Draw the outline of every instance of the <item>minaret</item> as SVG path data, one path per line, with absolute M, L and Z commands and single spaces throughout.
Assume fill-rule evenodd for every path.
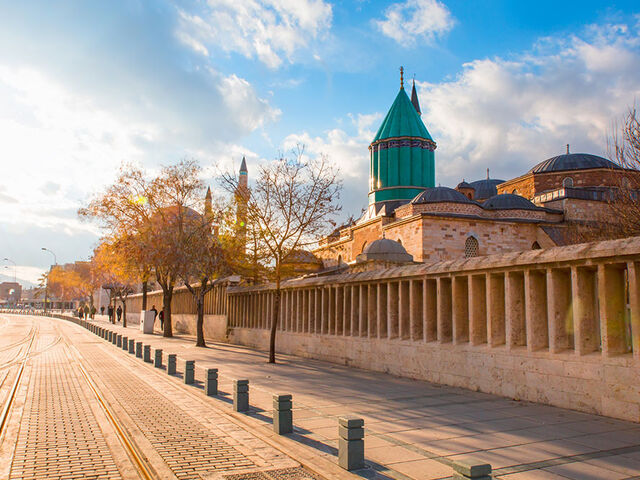
M 421 115 L 421 112 L 417 94 L 415 84 L 415 78 L 413 81 L 411 97 L 411 102 L 419 115 Z
M 400 90 L 369 147 L 370 155 L 370 173 L 369 204 L 380 207 L 390 201 L 393 208 L 400 202 L 407 202 L 426 189 L 435 186 L 435 154 L 436 144 L 431 137 L 420 115 L 420 109 L 414 82 L 411 101 L 404 89 L 403 71 L 401 68 L 401 79 Z
M 247 211 L 247 206 L 249 198 L 248 177 L 248 173 L 245 156 L 243 157 L 240 168 L 239 173 L 238 186 L 236 190 L 236 201 L 237 207 L 236 220 L 238 228 L 238 236 L 243 239 L 246 245 L 246 233 Z
M 204 216 L 207 223 L 209 227 L 209 231 L 211 232 L 213 225 L 212 196 L 210 187 L 208 187 L 205 197 L 204 208 Z M 213 232 L 216 234 L 217 236 L 217 232 Z

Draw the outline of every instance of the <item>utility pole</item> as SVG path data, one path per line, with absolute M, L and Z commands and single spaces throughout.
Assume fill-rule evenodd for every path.
M 47 312 L 48 296 L 48 290 L 49 278 L 47 275 L 47 281 L 45 287 L 45 295 L 44 310 L 45 314 Z M 47 247 L 42 247 L 41 250 L 46 251 L 52 254 L 54 258 L 54 265 L 51 266 L 49 270 L 49 274 L 51 273 L 53 266 L 57 266 L 57 258 L 54 252 L 49 249 L 45 248 Z

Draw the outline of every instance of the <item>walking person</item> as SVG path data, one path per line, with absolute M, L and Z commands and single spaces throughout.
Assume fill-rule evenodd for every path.
M 84 310 L 84 319 L 86 320 L 88 319 L 90 310 L 88 305 L 86 304 L 85 303 Z
M 100 308 L 101 315 L 104 315 L 104 312 L 105 308 L 106 307 L 102 306 Z
M 113 323 L 113 313 L 114 315 L 113 306 L 110 304 L 109 303 L 108 310 L 108 317 L 110 322 Z
M 121 321 L 122 311 L 122 307 L 120 306 L 119 305 L 116 311 L 117 315 L 117 321 L 119 322 Z
M 93 320 L 95 316 L 97 310 L 96 310 L 95 306 L 92 305 L 90 312 L 90 318 Z
M 160 324 L 161 326 L 161 330 L 163 330 L 164 320 L 164 310 L 161 310 L 159 314 Z

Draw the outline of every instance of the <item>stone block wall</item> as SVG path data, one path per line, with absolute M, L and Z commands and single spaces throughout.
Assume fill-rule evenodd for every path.
M 277 344 L 279 351 L 527 400 L 640 422 L 640 237 L 539 250 L 333 276 L 292 280 L 284 283 Z M 229 337 L 232 342 L 266 349 L 273 293 L 269 286 L 229 289 Z

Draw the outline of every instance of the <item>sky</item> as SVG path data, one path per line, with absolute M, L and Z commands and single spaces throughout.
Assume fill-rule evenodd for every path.
M 640 7 L 636 1 L 613 1 L 403 0 L 395 1 L 265 0 L 220 0 L 0 1 L 0 258 L 10 258 L 1 264 L 0 281 L 16 278 L 34 282 L 53 261 L 52 250 L 58 263 L 88 259 L 101 234 L 95 225 L 78 220 L 77 210 L 113 181 L 122 162 L 136 163 L 152 171 L 186 157 L 199 160 L 213 189 L 215 168 L 237 168 L 245 155 L 249 171 L 302 143 L 309 156 L 324 154 L 340 168 L 344 187 L 341 198 L 344 216 L 358 215 L 367 202 L 368 146 L 399 89 L 399 66 L 404 66 L 407 84 L 415 77 L 425 124 L 436 142 L 436 183 L 447 186 L 484 178 L 488 167 L 492 178 L 511 179 L 571 145 L 571 151 L 607 155 L 607 140 L 624 114 L 640 98 Z

